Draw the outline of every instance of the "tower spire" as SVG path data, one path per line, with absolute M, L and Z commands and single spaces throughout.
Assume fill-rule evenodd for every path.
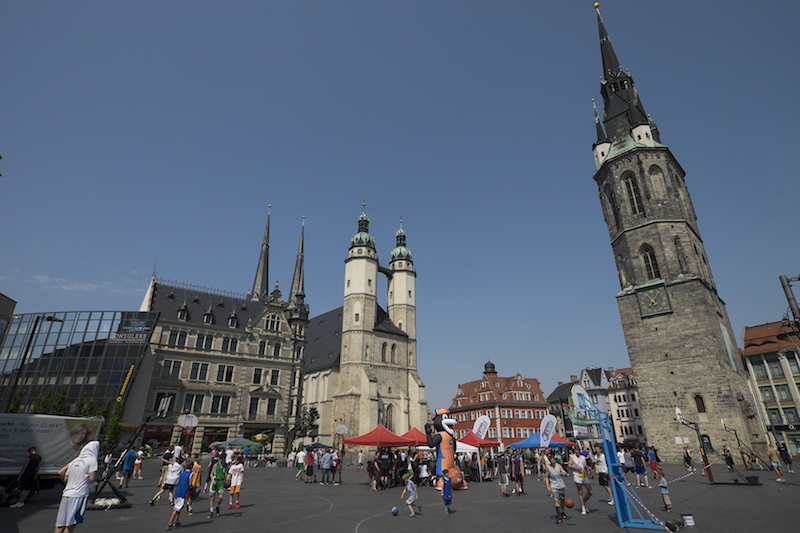
M 268 287 L 267 287 L 269 275 L 269 239 L 270 225 L 271 203 L 268 206 L 268 213 L 266 227 L 255 278 L 250 297 L 251 301 L 258 301 L 262 299 L 267 295 Z
M 291 313 L 291 318 L 300 318 L 307 319 L 308 316 L 304 300 L 304 229 L 305 215 L 303 217 L 300 240 L 296 262 L 289 298 L 289 304 L 288 308 Z
M 632 135 L 632 130 L 640 126 L 649 126 L 649 122 L 630 73 L 623 70 L 610 39 L 599 9 L 599 2 L 595 2 L 594 7 L 597 13 L 601 53 L 603 69 L 603 77 L 601 81 L 601 92 L 604 104 L 604 118 L 605 130 L 611 141 L 623 151 L 634 146 L 630 141 L 641 142 L 640 134 Z

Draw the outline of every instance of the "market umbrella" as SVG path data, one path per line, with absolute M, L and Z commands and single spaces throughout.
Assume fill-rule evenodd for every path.
M 541 447 L 540 434 L 534 433 L 527 438 L 521 441 L 515 443 L 511 443 L 509 447 L 512 448 L 532 448 Z M 556 435 L 552 435 L 550 443 L 550 447 L 559 447 L 563 448 L 568 446 L 573 447 L 577 445 L 574 442 L 568 441 Z
M 402 437 L 414 440 L 414 445 L 427 445 L 427 435 L 415 427 L 412 427 L 409 431 L 402 435 Z
M 262 448 L 262 444 L 243 438 L 239 437 L 226 441 L 221 442 L 218 444 L 224 447 L 243 448 L 249 446 L 260 452 Z
M 368 446 L 391 447 L 414 446 L 416 441 L 395 434 L 391 432 L 380 423 L 375 429 L 363 435 L 343 440 L 346 446 Z
M 482 439 L 470 430 L 465 436 L 458 439 L 458 441 L 473 446 L 481 448 L 488 447 L 500 447 L 500 442 Z

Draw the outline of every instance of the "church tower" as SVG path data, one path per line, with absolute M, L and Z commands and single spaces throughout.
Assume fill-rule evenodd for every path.
M 603 72 L 600 89 L 604 110 L 602 124 L 596 106 L 594 112 L 597 137 L 593 150 L 597 170 L 594 174 L 622 289 L 616 296 L 632 368 L 638 383 L 645 432 L 649 443 L 658 446 L 662 456 L 671 461 L 678 460 L 686 444 L 696 449 L 696 436 L 687 428 L 675 424 L 675 407 L 679 407 L 687 420 L 699 422 L 701 433 L 708 434 L 714 447 L 721 450 L 723 445 L 737 445 L 732 434 L 723 430 L 720 418 L 747 443 L 764 441 L 764 434 L 755 425 L 753 403 L 724 303 L 719 297 L 700 233 L 683 169 L 661 139 L 655 124 L 646 113 L 629 71 L 623 71 L 598 10 L 598 20 Z
M 410 344 L 415 345 L 416 331 L 415 283 L 416 273 L 414 269 L 411 251 L 406 246 L 406 233 L 402 228 L 402 219 L 400 220 L 401 227 L 396 233 L 396 248 L 390 253 L 390 267 L 387 300 L 388 312 L 392 322 L 408 335 Z M 409 360 L 409 366 L 416 366 L 412 356 Z M 413 351 L 413 346 L 409 345 L 409 349 Z
M 376 293 L 378 278 L 378 261 L 374 239 L 369 233 L 369 217 L 366 213 L 364 204 L 364 210 L 358 219 L 358 233 L 352 237 L 347 258 L 345 262 L 345 276 L 344 305 L 342 323 L 342 337 L 348 348 L 342 352 L 342 363 L 351 363 L 369 360 L 371 340 L 367 338 L 371 333 L 376 321 L 377 298 Z

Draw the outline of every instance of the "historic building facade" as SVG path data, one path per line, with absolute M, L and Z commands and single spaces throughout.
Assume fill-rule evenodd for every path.
M 150 342 L 152 357 L 147 359 L 152 377 L 147 388 L 134 387 L 125 413 L 141 420 L 154 412 L 163 398 L 169 398 L 170 417 L 150 422 L 143 439 L 167 443 L 183 442 L 196 451 L 207 448 L 211 442 L 273 433 L 272 452 L 282 454 L 291 439 L 301 398 L 303 359 L 309 308 L 305 302 L 303 227 L 292 283 L 286 299 L 277 286 L 269 293 L 269 215 L 254 283 L 249 295 L 203 288 L 153 277 L 141 307 L 141 311 L 159 311 L 160 319 Z M 176 417 L 184 412 L 194 414 L 200 421 L 196 429 L 187 432 L 176 425 Z
M 615 370 L 610 380 L 608 393 L 609 409 L 616 438 L 618 443 L 633 444 L 639 444 L 647 442 L 638 399 L 639 394 L 636 380 L 631 368 L 624 368 Z M 659 443 L 653 442 L 653 445 L 659 446 Z
M 498 377 L 494 363 L 487 362 L 481 379 L 459 385 L 450 409 L 451 415 L 460 422 L 455 429 L 457 438 L 463 437 L 473 427 L 475 419 L 485 415 L 491 419 L 491 425 L 484 439 L 501 441 L 503 450 L 513 442 L 527 438 L 534 433 L 538 433 L 541 420 L 547 415 L 548 405 L 537 379 L 525 378 L 520 374 L 509 377 Z
M 652 443 L 658 445 L 665 459 L 674 461 L 680 459 L 684 436 L 695 438 L 689 429 L 673 423 L 676 407 L 680 407 L 686 419 L 700 423 L 701 432 L 710 435 L 713 446 L 734 445 L 733 436 L 721 428 L 720 419 L 739 431 L 740 438 L 749 442 L 764 442 L 764 433 L 754 423 L 754 407 L 746 383 L 746 378 L 724 303 L 718 294 L 685 180 L 685 172 L 667 147 L 661 143 L 659 131 L 646 114 L 630 73 L 623 71 L 598 10 L 598 20 L 603 70 L 601 85 L 604 113 L 602 123 L 595 107 L 596 141 L 592 148 L 597 169 L 594 176 L 618 271 L 621 291 L 616 295 L 631 364 L 638 382 L 645 433 Z
M 315 407 L 320 415 L 318 437 L 322 443 L 332 444 L 337 427 L 343 425 L 348 428 L 348 437 L 358 436 L 372 430 L 380 422 L 393 432 L 401 434 L 413 427 L 422 428 L 430 416 L 425 394 L 425 387 L 416 370 L 417 363 L 415 270 L 411 252 L 406 246 L 406 232 L 401 228 L 396 233 L 396 246 L 391 252 L 388 266 L 379 262 L 374 238 L 369 234 L 369 218 L 365 212 L 358 218 L 358 233 L 352 237 L 345 265 L 343 306 L 311 319 L 309 323 L 307 348 L 305 353 L 304 406 Z M 384 275 L 388 281 L 386 311 L 379 305 L 377 296 L 378 278 Z
M 772 435 L 775 442 L 784 443 L 792 455 L 800 455 L 800 372 L 800 329 L 797 324 L 788 321 L 763 324 L 745 328 L 743 336 L 744 356 L 750 377 L 750 386 L 758 399 L 758 416 L 762 424 Z

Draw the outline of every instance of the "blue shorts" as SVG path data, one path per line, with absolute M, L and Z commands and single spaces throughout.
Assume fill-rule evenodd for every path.
M 635 471 L 637 475 L 646 475 L 647 473 L 645 468 L 644 465 L 638 465 L 638 463 L 635 467 Z

